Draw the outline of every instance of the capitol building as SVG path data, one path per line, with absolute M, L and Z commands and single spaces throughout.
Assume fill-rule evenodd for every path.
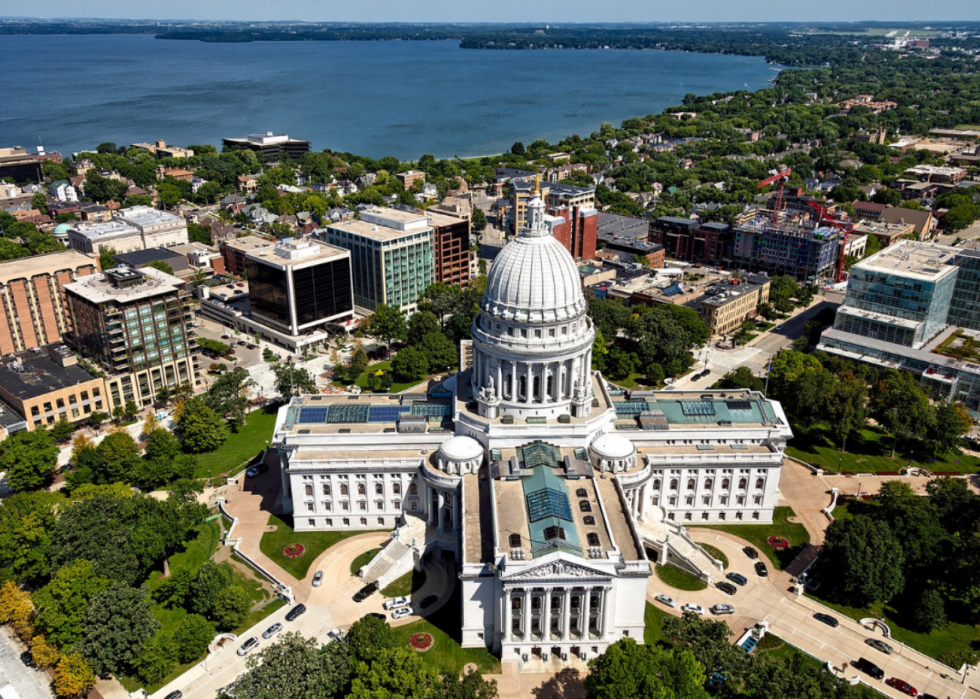
M 720 578 L 721 564 L 687 536 L 687 524 L 772 522 L 785 443 L 792 433 L 780 405 L 750 391 L 623 391 L 590 368 L 595 333 L 574 259 L 549 232 L 540 195 L 529 202 L 525 229 L 502 249 L 492 266 L 480 311 L 460 349 L 460 372 L 423 390 L 394 395 L 308 395 L 294 399 L 279 412 L 273 441 L 282 461 L 282 509 L 293 516 L 295 530 L 393 529 L 392 538 L 377 557 L 361 571 L 361 578 L 383 584 L 436 558 L 454 565 L 459 581 L 463 646 L 488 648 L 506 661 L 588 660 L 627 636 L 642 642 L 647 588 L 653 565 L 674 564 L 708 581 Z

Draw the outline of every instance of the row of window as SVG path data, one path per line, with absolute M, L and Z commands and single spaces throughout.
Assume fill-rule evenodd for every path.
M 324 510 L 328 512 L 333 512 L 332 501 L 323 501 L 321 504 Z M 358 501 L 358 511 L 367 511 L 367 501 Z M 340 505 L 343 511 L 350 511 L 350 501 L 341 501 Z M 307 512 L 315 512 L 316 510 L 314 502 L 306 502 Z M 401 500 L 392 500 L 392 508 L 399 511 L 401 507 Z M 384 500 L 377 500 L 376 505 L 377 510 L 384 509 Z
M 674 478 L 669 481 L 669 491 L 677 491 L 679 488 L 679 479 Z M 748 478 L 740 478 L 738 482 L 737 490 L 745 490 L 748 486 Z M 764 489 L 766 479 L 761 477 L 756 479 L 755 484 L 755 489 L 760 490 Z M 687 482 L 686 486 L 688 490 L 695 490 L 697 486 L 697 479 L 691 477 Z M 723 478 L 721 482 L 721 490 L 729 490 L 731 485 L 731 479 L 727 478 Z M 711 489 L 715 480 L 711 478 L 706 478 L 702 487 L 706 489 Z M 661 490 L 662 486 L 662 482 L 659 478 L 653 480 L 652 485 L 654 490 Z
M 392 494 L 397 495 L 401 494 L 401 482 L 395 482 L 391 484 Z M 322 494 L 329 497 L 332 493 L 332 488 L 330 483 L 324 483 L 322 486 Z M 357 495 L 366 495 L 367 487 L 365 483 L 357 483 Z M 384 487 L 383 483 L 375 483 L 375 495 L 384 495 Z M 305 484 L 305 494 L 308 496 L 314 496 L 314 486 L 310 483 Z M 344 496 L 349 495 L 349 486 L 346 484 L 340 484 L 340 495 Z M 417 485 L 413 482 L 409 488 L 409 494 L 413 495 L 417 494 Z
M 350 518 L 342 518 L 342 525 L 348 528 L 351 524 Z M 368 518 L 362 516 L 359 521 L 361 526 L 368 526 Z M 316 520 L 311 518 L 312 519 L 308 519 L 308 526 L 312 528 L 317 527 Z M 333 518 L 325 518 L 325 526 L 333 526 Z M 377 520 L 378 525 L 385 526 L 385 517 L 378 517 Z
M 718 499 L 718 506 L 729 506 L 729 496 L 720 496 Z M 746 496 L 740 495 L 736 497 L 736 505 L 744 505 L 746 501 Z M 702 504 L 705 506 L 711 506 L 711 496 L 702 496 Z M 668 497 L 668 504 L 671 506 L 677 506 L 678 498 L 674 496 Z M 695 498 L 692 496 L 685 497 L 685 504 L 693 507 Z M 763 500 L 763 496 L 757 495 L 753 497 L 754 504 L 761 505 Z M 659 505 L 659 497 L 653 497 L 653 505 Z

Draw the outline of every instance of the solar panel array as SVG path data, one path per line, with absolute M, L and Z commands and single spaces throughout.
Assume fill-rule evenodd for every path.
M 625 401 L 621 402 L 613 402 L 617 415 L 637 415 L 644 411 L 648 410 L 649 405 L 647 401 Z
M 409 406 L 370 406 L 367 421 L 372 423 L 383 422 L 397 422 L 401 414 L 410 410 Z
M 571 509 L 566 494 L 550 488 L 543 488 L 526 495 L 527 505 L 530 521 L 535 522 L 550 517 L 558 517 L 567 521 L 572 521 Z
M 716 413 L 714 405 L 711 401 L 681 401 L 681 405 L 682 411 L 685 416 L 714 416 Z
M 358 423 L 367 421 L 370 407 L 367 403 L 357 405 L 336 405 L 330 406 L 327 418 L 327 423 Z
M 304 407 L 299 410 L 299 416 L 296 422 L 299 424 L 322 424 L 326 422 L 327 415 L 328 411 L 328 407 Z
M 730 400 L 725 402 L 729 410 L 751 410 L 752 406 L 752 402 L 748 400 Z
M 411 411 L 413 415 L 419 415 L 427 417 L 433 417 L 450 416 L 451 406 L 447 404 L 427 403 L 416 403 L 411 406 Z

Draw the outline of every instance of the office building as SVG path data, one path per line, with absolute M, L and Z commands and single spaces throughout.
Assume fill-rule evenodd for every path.
M 328 324 L 342 322 L 353 317 L 353 300 L 351 280 L 351 252 L 315 240 L 286 238 L 277 244 L 255 249 L 245 255 L 251 313 L 253 319 L 282 333 L 297 336 L 319 329 Z
M 310 150 L 309 142 L 291 138 L 286 135 L 267 132 L 263 134 L 251 134 L 244 138 L 223 138 L 224 147 L 230 149 L 245 149 L 254 151 L 265 157 L 272 157 L 284 154 L 297 161 Z
M 85 222 L 74 224 L 68 232 L 68 246 L 81 252 L 98 255 L 101 250 L 111 248 L 117 253 L 124 253 L 158 247 L 165 247 L 188 243 L 188 231 L 186 222 L 182 217 L 144 205 L 118 210 L 110 221 Z
M 765 272 L 773 276 L 786 274 L 799 281 L 811 283 L 833 277 L 836 273 L 842 241 L 842 234 L 833 227 L 820 225 L 803 217 L 781 218 L 778 223 L 773 223 L 771 217 L 767 215 L 757 217 L 736 227 L 733 254 L 735 264 L 750 271 Z
M 915 233 L 915 227 L 911 224 L 891 224 L 878 221 L 871 222 L 863 222 L 855 226 L 853 230 L 854 234 L 869 236 L 875 236 L 881 249 L 894 244 L 901 240 L 911 238 Z
M 189 294 L 182 280 L 150 267 L 141 269 L 117 268 L 86 277 L 64 286 L 73 323 L 70 342 L 79 354 L 93 362 L 104 372 L 110 409 L 132 400 L 139 406 L 151 405 L 162 387 L 174 388 L 186 382 L 194 386 L 198 380 L 196 345 L 188 333 L 192 310 L 188 303 Z
M 772 522 L 785 443 L 792 433 L 778 404 L 750 392 L 624 392 L 590 369 L 594 331 L 573 256 L 547 231 L 544 202 L 536 194 L 528 204 L 528 227 L 502 249 L 491 270 L 471 339 L 462 343 L 460 372 L 418 391 L 389 397 L 312 395 L 295 398 L 281 410 L 273 440 L 282 462 L 282 505 L 297 530 L 397 529 L 380 554 L 360 571 L 362 580 L 383 585 L 434 558 L 452 566 L 461 588 L 462 646 L 488 649 L 506 660 L 521 660 L 527 670 L 545 661 L 587 661 L 627 635 L 641 643 L 651 561 L 679 566 L 709 583 L 723 576 L 723 566 L 688 536 L 683 524 L 719 522 Z
M 759 304 L 768 303 L 771 281 L 768 277 L 752 274 L 744 280 L 731 280 L 726 284 L 715 285 L 706 290 L 708 297 L 701 301 L 699 314 L 712 336 L 729 335 L 738 331 L 744 321 L 757 317 Z
M 59 252 L 7 261 L 0 263 L 0 355 L 16 353 L 54 343 L 60 343 L 64 335 L 70 331 L 71 321 L 64 295 L 63 286 L 82 277 L 99 272 L 98 258 L 73 251 Z
M 79 366 L 76 355 L 63 345 L 51 345 L 42 348 L 7 356 L 0 361 L 0 399 L 24 418 L 28 430 L 51 426 L 62 419 L 75 423 L 86 420 L 94 412 L 108 412 L 103 379 Z
M 568 209 L 584 211 L 594 210 L 595 200 L 595 188 L 574 186 L 561 183 L 540 182 L 540 175 L 534 175 L 529 178 L 522 175 L 509 180 L 512 190 L 509 212 L 510 233 L 515 234 L 526 226 L 526 214 L 527 206 L 535 192 L 539 190 L 548 210 Z
M 471 279 L 470 223 L 469 219 L 430 211 L 425 212 L 433 229 L 435 258 L 435 281 L 441 283 L 462 288 L 468 288 Z
M 221 242 L 219 249 L 222 255 L 227 273 L 241 278 L 246 268 L 245 256 L 249 253 L 261 248 L 267 247 L 275 243 L 270 239 L 250 235 Z
M 380 304 L 396 306 L 409 313 L 414 312 L 419 298 L 428 286 L 435 281 L 435 254 L 434 231 L 428 214 L 389 209 L 370 208 L 360 212 L 360 219 L 330 224 L 318 233 L 322 240 L 332 245 L 350 250 L 353 275 L 354 302 L 357 312 L 368 315 Z
M 147 206 L 136 206 L 118 210 L 115 214 L 116 219 L 137 229 L 140 233 L 144 248 L 164 247 L 188 243 L 188 231 L 186 222 L 183 218 L 172 213 Z

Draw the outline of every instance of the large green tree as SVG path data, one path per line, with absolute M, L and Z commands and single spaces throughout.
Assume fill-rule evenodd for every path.
M 5 471 L 8 484 L 15 493 L 39 489 L 50 482 L 57 464 L 57 460 L 59 451 L 51 434 L 41 426 L 33 431 L 21 431 L 9 436 L 0 443 L 0 471 Z
M 892 458 L 894 458 L 898 439 L 909 441 L 921 439 L 927 429 L 932 417 L 932 411 L 928 397 L 911 373 L 902 371 L 889 370 L 875 386 L 871 394 L 869 404 L 869 413 L 878 423 L 893 435 Z
M 294 632 L 284 634 L 273 644 L 250 656 L 247 661 L 248 670 L 232 682 L 230 694 L 239 699 L 279 699 L 283 697 L 298 699 L 330 699 L 343 696 L 351 675 L 351 661 L 348 643 L 343 641 L 330 643 L 321 649 L 315 639 L 306 637 Z
M 705 671 L 690 652 L 668 650 L 658 646 L 640 645 L 632 638 L 624 638 L 610 645 L 603 654 L 589 661 L 589 674 L 585 680 L 586 698 L 591 699 L 630 699 L 638 697 L 673 699 L 707 699 L 708 695 L 704 688 Z
M 290 361 L 282 363 L 276 363 L 271 367 L 275 376 L 276 391 L 285 399 L 291 396 L 319 393 L 315 379 L 305 368 L 296 366 Z
M 33 595 L 34 604 L 37 611 L 36 626 L 50 641 L 61 647 L 70 647 L 82 639 L 86 626 L 85 618 L 89 602 L 113 583 L 110 579 L 97 575 L 91 563 L 86 560 L 77 560 L 70 565 L 61 568 L 48 583 Z
M 149 599 L 149 590 L 145 587 L 136 589 L 120 583 L 116 583 L 92 597 L 86 610 L 83 637 L 77 647 L 89 662 L 96 674 L 103 675 L 109 672 L 117 674 L 131 670 L 145 643 L 159 630 L 160 626 L 151 613 Z
M 94 482 L 98 484 L 107 484 L 119 482 L 132 482 L 140 460 L 140 450 L 138 445 L 132 437 L 126 431 L 119 431 L 106 436 L 96 449 L 98 464 Z
M 367 331 L 381 342 L 388 350 L 394 340 L 403 340 L 407 338 L 408 328 L 404 313 L 399 307 L 386 304 L 378 304 L 374 312 L 366 319 Z
M 851 519 L 834 521 L 828 529 L 819 564 L 820 576 L 828 585 L 835 600 L 857 607 L 863 607 L 877 600 L 887 602 L 902 592 L 904 585 L 904 556 L 902 547 L 887 523 L 873 519 L 865 515 L 856 515 Z
M 864 427 L 866 419 L 867 388 L 865 383 L 849 372 L 845 372 L 836 378 L 827 397 L 826 408 L 826 414 L 829 419 L 831 432 L 837 439 L 841 446 L 841 451 L 846 451 L 847 436 Z
M 216 379 L 208 390 L 205 401 L 217 415 L 224 416 L 231 429 L 236 430 L 245 424 L 249 405 L 248 390 L 255 384 L 247 370 L 241 367 L 237 367 L 232 370 L 224 373 Z
M 194 453 L 210 452 L 221 446 L 228 437 L 228 429 L 224 421 L 206 402 L 204 398 L 198 396 L 186 400 L 178 422 L 182 435 L 182 442 L 185 450 Z
M 428 356 L 419 349 L 410 346 L 398 352 L 391 362 L 392 371 L 396 379 L 403 382 L 416 381 L 425 377 L 429 370 Z

